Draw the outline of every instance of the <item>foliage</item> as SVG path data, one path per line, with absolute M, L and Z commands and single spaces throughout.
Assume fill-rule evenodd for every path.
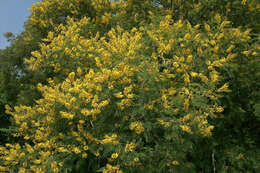
M 89 37 L 94 35 L 98 32 L 102 35 L 110 30 L 113 25 L 120 24 L 121 27 L 130 29 L 134 26 L 143 24 L 146 20 L 148 15 L 148 11 L 158 11 L 151 2 L 131 1 L 124 3 L 124 4 L 116 2 L 110 3 L 107 1 L 83 1 L 75 0 L 70 2 L 68 1 L 56 1 L 44 0 L 44 1 L 33 4 L 31 10 L 32 13 L 28 21 L 25 22 L 25 31 L 16 36 L 9 32 L 5 34 L 6 38 L 12 44 L 4 50 L 2 50 L 1 59 L 1 100 L 3 101 L 1 104 L 2 112 L 1 121 L 4 125 L 0 127 L 5 127 L 6 123 L 8 119 L 6 115 L 4 115 L 4 104 L 15 105 L 23 104 L 28 105 L 33 105 L 35 100 L 39 99 L 40 95 L 35 86 L 40 82 L 46 85 L 48 77 L 54 77 L 54 75 L 46 70 L 41 71 L 36 69 L 33 73 L 26 66 L 24 59 L 30 57 L 32 52 L 40 49 L 38 44 L 42 42 L 42 39 L 47 37 L 48 33 L 52 31 L 55 34 L 54 28 L 56 28 L 61 24 L 65 23 L 66 19 L 70 17 L 79 20 L 84 17 L 88 17 L 91 21 L 91 25 L 85 33 Z M 144 13 L 137 15 L 133 15 L 142 9 Z M 3 137 L 1 141 L 6 141 Z
M 220 153 L 215 156 L 218 161 L 223 160 L 219 164 L 224 166 L 223 171 L 240 172 L 252 171 L 252 165 L 255 161 L 249 161 L 250 159 L 249 158 L 257 160 L 257 156 L 251 153 L 259 153 L 259 147 L 256 145 L 260 143 L 257 136 L 259 133 L 259 118 L 256 110 L 259 105 L 259 98 L 260 100 L 259 89 L 260 85 L 259 78 L 259 53 L 253 50 L 259 50 L 259 36 L 259 23 L 255 22 L 260 18 L 260 6 L 259 1 L 255 0 L 224 0 L 220 1 L 210 0 L 212 1 L 204 0 L 192 1 L 173 0 L 169 1 L 160 1 L 163 6 L 169 9 L 168 14 L 173 14 L 174 19 L 188 19 L 193 25 L 200 24 L 215 22 L 221 18 L 227 20 L 232 27 L 249 32 L 249 40 L 238 46 L 238 42 L 232 45 L 226 50 L 237 53 L 237 56 L 232 64 L 220 72 L 223 80 L 229 82 L 229 87 L 232 92 L 225 95 L 221 100 L 221 101 L 225 108 L 222 118 L 211 122 L 215 127 L 215 132 L 212 141 L 207 143 L 203 142 L 205 148 L 212 148 L 211 150 Z M 238 161 L 234 162 L 235 155 L 239 155 L 243 152 L 245 157 L 248 161 L 242 163 L 248 163 L 247 167 Z M 233 158 L 226 156 L 227 151 L 231 151 Z M 204 166 L 212 163 L 210 162 L 204 162 L 202 170 L 206 171 Z M 195 160 L 200 152 L 204 153 L 203 150 L 198 151 L 194 158 Z M 237 167 L 237 169 L 232 171 L 233 167 Z M 259 167 L 253 169 L 254 170 L 259 170 Z M 206 157 L 202 153 L 202 157 Z M 209 154 L 207 158 L 211 158 Z M 225 134 L 225 139 L 222 135 Z M 221 170 L 219 167 L 217 170 Z
M 238 27 L 241 26 L 245 28 L 251 28 L 255 32 L 259 33 L 260 27 L 259 23 L 255 22 L 260 18 L 260 5 L 258 0 L 200 0 L 188 0 L 190 1 L 182 0 L 167 0 L 169 1 L 161 0 L 156 0 L 159 2 L 166 8 L 168 8 L 170 13 L 174 16 L 175 19 L 185 19 L 189 20 L 192 24 L 203 23 L 203 22 L 211 20 L 215 15 L 217 13 L 226 18 L 226 20 L 231 21 L 234 27 Z
M 163 7 L 157 6 L 151 1 L 141 1 L 133 0 L 114 2 L 103 0 L 84 1 L 80 0 L 61 1 L 55 0 L 44 0 L 32 6 L 32 13 L 25 27 L 25 32 L 13 40 L 11 47 L 1 51 L 1 62 L 8 61 L 9 69 L 1 72 L 1 97 L 2 105 L 7 103 L 5 113 L 11 115 L 12 126 L 3 130 L 11 134 L 15 140 L 0 146 L 0 171 L 17 172 L 108 172 L 223 172 L 255 172 L 259 169 L 257 157 L 259 150 L 257 146 L 259 130 L 259 68 L 260 40 L 258 24 L 252 21 L 259 15 L 259 2 L 255 1 L 223 0 L 217 5 L 216 1 L 201 0 L 190 3 L 181 0 L 171 1 L 171 10 L 167 9 L 170 3 L 161 0 Z M 15 79 L 12 84 L 19 84 L 19 88 L 10 87 L 20 96 L 10 97 L 6 79 Z M 17 72 L 13 74 L 16 78 L 8 77 L 11 73 L 5 73 L 15 67 L 25 73 L 19 78 Z M 12 53 L 20 64 L 11 63 Z M 37 88 L 36 96 L 26 95 Z M 30 45 L 27 52 L 20 47 Z M 238 28 L 244 21 L 249 24 Z M 22 101 L 28 105 L 19 105 Z M 31 81 L 24 85 L 31 76 Z M 22 62 L 21 57 L 26 58 Z

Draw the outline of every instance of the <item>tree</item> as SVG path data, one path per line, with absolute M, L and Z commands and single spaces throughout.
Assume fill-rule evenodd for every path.
M 237 4 L 239 12 L 228 6 L 226 1 L 221 1 L 220 6 L 215 8 L 213 0 L 207 7 L 206 1 L 198 1 L 199 7 L 209 14 L 201 18 L 202 13 L 195 8 L 194 3 L 187 3 L 183 1 L 172 1 L 171 8 L 164 2 L 162 7 L 155 5 L 153 1 L 137 1 L 133 0 L 116 2 L 101 0 L 88 1 L 74 0 L 67 1 L 45 0 L 32 6 L 32 14 L 25 26 L 25 31 L 20 39 L 14 40 L 10 50 L 18 57 L 20 45 L 32 45 L 24 55 L 32 54 L 21 61 L 25 74 L 17 81 L 21 86 L 32 75 L 35 80 L 29 83 L 31 87 L 37 88 L 41 95 L 30 97 L 20 94 L 33 91 L 28 88 L 18 89 L 20 95 L 15 103 L 23 102 L 22 98 L 32 100 L 26 105 L 11 106 L 6 105 L 6 114 L 11 114 L 13 137 L 20 140 L 0 146 L 0 171 L 24 172 L 28 171 L 37 172 L 86 172 L 122 172 L 234 172 L 257 171 L 257 157 L 252 154 L 258 151 L 256 133 L 246 122 L 257 124 L 258 111 L 255 107 L 259 92 L 255 92 L 259 86 L 257 82 L 260 50 L 257 25 L 252 23 L 245 27 L 239 27 L 234 21 L 230 22 L 231 14 L 236 14 L 242 21 L 241 10 L 252 10 L 250 4 L 257 1 L 250 1 L 247 6 Z M 246 99 L 241 91 L 250 93 Z M 258 3 L 253 10 L 258 15 Z M 10 53 L 4 52 L 4 56 L 11 57 Z M 248 26 L 253 28 L 252 34 Z M 225 7 L 226 12 L 221 11 Z M 172 15 L 174 9 L 176 14 Z

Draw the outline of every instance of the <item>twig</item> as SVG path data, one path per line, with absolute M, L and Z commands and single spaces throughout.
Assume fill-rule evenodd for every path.
M 215 161 L 214 152 L 212 154 L 212 161 L 213 169 L 213 173 L 216 173 Z
M 91 120 L 90 119 L 90 123 L 93 129 L 94 126 Z

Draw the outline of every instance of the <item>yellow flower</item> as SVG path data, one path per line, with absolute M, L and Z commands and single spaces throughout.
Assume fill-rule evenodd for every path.
M 189 108 L 189 99 L 185 99 L 184 102 L 184 111 L 187 111 Z
M 205 28 L 205 30 L 209 32 L 211 28 L 210 27 L 206 22 L 204 26 Z
M 216 112 L 220 112 L 219 113 L 224 111 L 224 108 L 222 107 L 217 107 L 216 110 Z
M 59 169 L 57 166 L 57 162 L 55 161 L 51 163 L 51 168 L 53 172 L 58 173 Z
M 82 75 L 82 71 L 80 67 L 77 68 L 77 73 L 79 76 Z
M 22 152 L 19 157 L 24 157 L 26 155 L 24 154 L 26 153 Z
M 186 34 L 185 35 L 183 39 L 185 40 L 188 40 L 190 38 L 190 34 L 188 33 Z
M 183 122 L 190 120 L 192 117 L 192 115 L 191 114 L 188 114 L 186 115 L 182 118 L 181 119 L 182 123 Z
M 112 136 L 105 135 L 104 137 L 106 138 L 102 140 L 99 142 L 102 144 L 114 144 L 115 145 L 119 143 L 117 139 L 117 135 L 116 134 L 112 134 Z
M 199 76 L 204 83 L 207 83 L 208 82 L 208 78 L 204 75 L 201 73 L 199 73 Z
M 138 157 L 135 157 L 134 160 L 134 162 L 139 162 L 140 161 Z
M 83 153 L 82 156 L 82 158 L 86 159 L 87 157 L 87 153 Z
M 25 143 L 27 151 L 31 154 L 35 151 L 34 150 L 30 145 L 26 143 L 26 145 Z
M 125 148 L 125 152 L 133 152 L 136 146 L 134 142 L 130 142 L 132 143 L 126 144 Z
M 24 122 L 21 124 L 21 128 L 24 130 L 26 130 L 28 127 L 26 122 Z
M 56 151 L 61 152 L 68 152 L 68 150 L 63 147 L 60 147 L 56 149 L 58 150 Z
M 229 53 L 236 47 L 234 45 L 230 45 L 228 49 L 227 48 L 226 52 Z
M 217 92 L 227 92 L 228 91 L 228 87 L 229 87 L 228 83 L 225 83 L 222 87 L 217 90 Z
M 182 130 L 182 131 L 192 134 L 192 132 L 189 126 L 185 125 L 180 125 L 180 127 Z
M 190 75 L 193 77 L 197 77 L 198 75 L 198 73 L 194 72 L 190 72 Z
M 82 148 L 86 151 L 89 149 L 87 145 Z
M 247 0 L 242 0 L 241 3 L 243 5 L 245 5 L 247 2 Z
M 185 73 L 183 76 L 185 84 L 186 83 L 190 83 L 190 79 L 188 73 Z
M 40 164 L 41 162 L 41 160 L 37 159 L 39 160 L 34 160 L 33 163 L 36 164 Z
M 128 116 L 124 116 L 123 119 L 123 121 L 126 121 L 130 118 Z
M 62 117 L 68 119 L 73 119 L 74 118 L 74 114 L 73 114 L 66 112 L 60 111 L 61 118 Z
M 193 56 L 191 55 L 190 54 L 187 58 L 187 62 L 190 63 L 192 60 Z
M 218 23 L 222 22 L 221 21 L 221 17 L 219 13 L 217 13 L 214 18 L 217 22 Z
M 78 50 L 74 47 L 71 49 L 74 51 Z
M 111 156 L 112 159 L 116 159 L 118 157 L 118 153 L 113 153 Z
M 77 147 L 74 147 L 73 149 L 74 153 L 78 154 L 82 151 Z
M 18 173 L 26 173 L 26 169 L 24 168 L 19 168 L 19 169 Z M 4 171 L 5 170 L 1 170 L 1 165 L 0 167 L 0 171 Z
M 85 120 L 79 120 L 79 124 L 84 124 L 85 122 Z
M 115 93 L 114 96 L 117 98 L 121 98 L 125 96 L 121 93 L 123 92 L 117 92 L 119 93 Z
M 127 98 L 131 99 L 134 98 L 134 94 L 127 94 Z
M 242 159 L 244 156 L 241 152 L 237 157 L 238 160 Z
M 63 162 L 59 162 L 58 165 L 62 167 L 64 165 Z
M 122 72 L 121 74 L 120 71 L 115 70 L 112 72 L 112 76 L 116 79 L 120 78 L 122 76 Z
M 108 24 L 111 17 L 111 13 L 106 13 L 102 16 L 101 21 L 102 23 L 107 24 Z
M 218 81 L 219 77 L 218 72 L 214 70 L 215 71 L 210 72 L 210 76 L 211 80 L 212 83 L 216 83 Z
M 179 164 L 179 162 L 175 160 L 176 161 L 172 161 L 172 165 L 178 166 Z
M 100 153 L 97 151 L 93 153 L 96 157 L 100 156 Z
M 107 164 L 106 167 L 107 168 L 102 171 L 104 173 L 124 173 L 120 170 L 119 169 L 120 166 L 119 165 L 113 166 L 109 164 Z
M 195 35 L 194 40 L 197 41 L 200 39 L 201 35 L 200 33 L 199 33 Z
M 174 62 L 173 65 L 173 67 L 178 68 L 179 66 L 180 65 L 176 62 Z
M 250 51 L 243 51 L 242 54 L 245 54 L 243 55 L 250 56 L 248 55 L 252 52 Z
M 144 129 L 141 122 L 135 121 L 136 122 L 132 122 L 130 125 L 130 130 L 135 130 L 136 133 L 139 134 L 143 132 L 144 130 Z
M 253 56 L 257 56 L 259 54 L 257 52 L 253 52 L 252 54 Z
M 169 88 L 168 90 L 168 94 L 171 96 L 175 94 L 176 94 L 177 91 L 173 88 Z
M 210 125 L 212 126 L 209 126 L 205 128 L 201 128 L 200 131 L 201 134 L 206 137 L 206 136 L 210 136 L 213 134 L 211 132 L 214 128 L 214 126 Z

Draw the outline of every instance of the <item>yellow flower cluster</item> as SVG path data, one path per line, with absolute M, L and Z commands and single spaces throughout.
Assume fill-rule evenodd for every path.
M 133 142 L 129 143 L 127 143 L 125 147 L 125 152 L 133 152 L 136 146 L 137 145 Z
M 79 14 L 80 8 L 82 8 L 82 5 L 87 5 L 87 6 L 91 5 L 88 2 L 80 0 L 65 1 L 53 0 L 45 0 L 41 2 L 37 2 L 37 3 L 32 5 L 31 9 L 28 10 L 32 13 L 30 17 L 29 16 L 29 21 L 32 26 L 37 26 L 43 28 L 47 28 L 54 27 L 57 22 L 54 18 L 49 18 L 49 16 L 57 15 L 61 14 L 65 12 L 72 14 L 70 15 L 75 15 Z M 63 19 L 58 19 L 61 20 Z
M 48 79 L 48 85 L 38 84 L 37 89 L 42 93 L 42 97 L 32 106 L 17 106 L 13 109 L 6 104 L 6 113 L 11 115 L 17 127 L 17 132 L 13 135 L 21 137 L 26 141 L 24 145 L 8 144 L 4 147 L 0 146 L 0 161 L 4 163 L 0 167 L 0 171 L 19 169 L 20 172 L 64 172 L 62 158 L 72 156 L 88 159 L 89 154 L 115 161 L 119 165 L 113 166 L 108 163 L 102 172 L 119 172 L 132 163 L 138 166 L 143 158 L 138 149 L 144 146 L 153 155 L 160 151 L 153 145 L 154 141 L 164 145 L 159 149 L 168 160 L 173 160 L 171 154 L 175 148 L 167 146 L 177 144 L 172 139 L 182 141 L 186 135 L 210 136 L 214 127 L 208 121 L 209 117 L 214 118 L 225 109 L 218 104 L 217 99 L 225 92 L 229 92 L 227 83 L 223 84 L 221 80 L 221 70 L 225 65 L 239 56 L 235 46 L 237 42 L 245 42 L 249 40 L 249 31 L 242 31 L 238 29 L 227 29 L 229 22 L 224 20 L 216 13 L 215 20 L 219 23 L 215 26 L 205 22 L 204 26 L 191 24 L 182 20 L 173 21 L 172 16 L 168 15 L 161 19 L 158 25 L 152 24 L 145 27 L 135 27 L 128 31 L 119 26 L 113 27 L 106 35 L 89 31 L 96 26 L 92 19 L 85 17 L 79 19 L 69 16 L 64 20 L 63 24 L 55 25 L 55 21 L 47 20 L 47 16 L 53 13 L 54 7 L 58 9 L 58 13 L 65 9 L 76 16 L 84 5 L 92 5 L 96 11 L 100 11 L 94 19 L 107 26 L 115 18 L 105 7 L 116 9 L 120 6 L 127 10 L 134 5 L 133 1 L 111 3 L 107 0 L 84 1 L 80 0 L 63 1 L 53 0 L 44 0 L 32 7 L 32 15 L 29 20 L 31 25 L 38 25 L 45 28 L 52 28 L 37 50 L 31 53 L 32 57 L 25 60 L 31 70 L 37 71 L 48 69 L 55 77 Z M 243 50 L 240 55 L 248 56 L 252 54 L 256 56 L 258 52 Z M 170 165 L 180 165 L 177 158 Z M 47 159 L 51 157 L 55 160 L 50 163 Z M 142 134 L 147 140 L 135 134 Z M 139 21 L 139 16 L 135 15 L 135 20 Z M 186 133 L 179 133 L 180 130 Z M 121 161 L 125 159 L 125 163 Z
M 143 126 L 141 122 L 135 121 L 137 122 L 132 122 L 129 127 L 131 131 L 132 130 L 133 130 L 138 134 L 142 133 L 144 130 Z
M 119 143 L 117 139 L 117 135 L 115 134 L 114 134 L 111 136 L 105 135 L 105 139 L 101 140 L 100 143 L 103 144 L 114 144 L 115 145 Z
M 122 172 L 124 171 L 120 170 L 120 166 L 116 165 L 117 166 L 113 166 L 109 164 L 107 164 L 105 168 L 102 172 L 103 173 L 124 173 Z
M 159 119 L 157 121 L 163 126 L 167 128 L 171 126 L 173 124 L 171 122 L 167 122 L 163 120 Z

